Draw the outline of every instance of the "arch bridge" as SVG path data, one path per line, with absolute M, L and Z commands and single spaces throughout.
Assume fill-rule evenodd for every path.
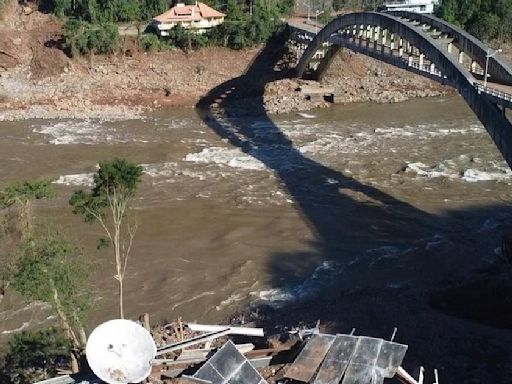
M 512 108 L 512 70 L 483 43 L 473 36 L 461 29 L 433 16 L 408 12 L 379 13 L 375 12 L 362 12 L 343 15 L 333 20 L 317 33 L 317 27 L 290 23 L 291 38 L 300 57 L 296 69 L 296 76 L 302 78 L 313 78 L 319 81 L 331 64 L 336 53 L 344 47 L 452 86 L 459 92 L 484 126 L 508 164 L 512 169 L 512 125 L 507 117 L 506 110 Z M 487 66 L 488 79 L 484 81 Z

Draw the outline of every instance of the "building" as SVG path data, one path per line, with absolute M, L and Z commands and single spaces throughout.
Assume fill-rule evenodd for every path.
M 406 11 L 420 13 L 426 13 L 430 14 L 434 13 L 435 7 L 439 4 L 439 0 L 394 0 L 390 1 L 386 1 L 380 10 L 387 11 Z
M 196 5 L 186 5 L 182 3 L 179 3 L 174 7 L 162 14 L 153 18 L 151 24 L 160 36 L 168 36 L 170 29 L 180 24 L 183 28 L 192 30 L 197 33 L 204 33 L 209 29 L 223 23 L 226 15 L 216 10 L 201 2 L 196 2 Z

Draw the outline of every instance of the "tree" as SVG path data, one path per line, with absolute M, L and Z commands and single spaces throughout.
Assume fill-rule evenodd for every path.
M 75 19 L 70 19 L 64 24 L 63 31 L 63 48 L 68 51 L 71 56 L 75 56 L 79 54 L 92 54 L 113 53 L 117 50 L 119 43 L 119 34 L 117 25 L 108 22 L 99 24 L 91 24 L 87 22 Z
M 32 201 L 51 197 L 54 195 L 54 191 L 51 186 L 50 181 L 46 180 L 41 180 L 37 181 L 26 181 L 9 185 L 0 191 L 0 208 L 4 209 L 12 207 L 19 208 L 20 230 L 22 235 L 31 229 L 33 222 Z
M 73 371 L 78 371 L 78 363 L 79 357 L 86 343 L 86 337 L 83 325 L 83 319 L 86 312 L 91 307 L 91 298 L 89 286 L 91 271 L 90 265 L 84 258 L 79 248 L 58 229 L 52 228 L 34 231 L 20 244 L 11 257 L 9 272 L 12 287 L 16 290 L 28 301 L 42 301 L 50 304 L 57 316 L 60 325 L 73 349 L 71 358 Z
M 512 0 L 443 0 L 440 5 L 437 11 L 438 16 L 449 22 L 460 26 L 481 39 L 490 40 L 499 39 L 501 43 L 512 38 Z
M 49 181 L 24 181 L 26 182 L 12 184 L 5 187 L 0 193 L 0 237 L 6 236 L 2 239 L 4 247 L 7 252 L 16 246 L 19 241 L 23 240 L 32 229 L 33 223 L 33 214 L 32 201 L 52 197 L 55 193 Z M 2 301 L 6 291 L 10 284 L 8 269 L 8 260 L 4 257 L 0 257 L 0 304 Z
M 128 216 L 130 209 L 130 205 L 135 195 L 142 176 L 142 167 L 131 163 L 124 159 L 114 159 L 114 160 L 101 162 L 99 170 L 94 176 L 94 184 L 90 192 L 80 190 L 73 193 L 69 202 L 73 209 L 73 213 L 82 215 L 86 222 L 99 222 L 108 239 L 99 239 L 98 248 L 109 244 L 113 246 L 116 268 L 116 273 L 114 277 L 119 283 L 119 307 L 120 317 L 124 319 L 123 292 L 123 285 L 127 264 L 136 230 L 136 225 Z

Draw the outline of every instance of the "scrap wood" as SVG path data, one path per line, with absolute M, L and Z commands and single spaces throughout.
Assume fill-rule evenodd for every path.
M 183 349 L 190 346 L 200 344 L 207 341 L 223 336 L 230 334 L 230 328 L 224 328 L 224 329 L 202 335 L 197 336 L 187 340 L 178 342 L 160 347 L 157 351 L 157 356 L 160 355 L 178 350 Z
M 193 331 L 202 332 L 213 332 L 228 328 L 231 330 L 230 334 L 236 335 L 240 335 L 260 337 L 264 337 L 264 332 L 263 328 L 242 327 L 236 326 L 211 325 L 191 323 L 187 323 L 188 328 Z
M 190 364 L 199 363 L 207 359 L 208 354 L 212 352 L 212 349 L 208 348 L 209 349 L 193 349 L 183 350 L 181 354 L 177 358 L 161 359 L 154 359 L 152 362 L 153 365 L 172 364 L 176 365 L 185 364 Z M 235 344 L 236 349 L 241 353 L 244 354 L 251 352 L 255 346 L 251 342 L 246 344 Z M 260 359 L 266 356 L 259 356 Z
M 404 383 L 409 384 L 421 384 L 423 380 L 423 374 L 421 370 L 420 371 L 420 376 L 421 382 L 415 380 L 404 368 L 400 366 L 397 370 L 396 375 L 399 380 Z
M 257 358 L 276 355 L 281 352 L 291 350 L 290 346 L 277 346 L 279 347 L 264 349 L 258 349 L 245 353 L 246 357 L 250 359 L 251 358 Z

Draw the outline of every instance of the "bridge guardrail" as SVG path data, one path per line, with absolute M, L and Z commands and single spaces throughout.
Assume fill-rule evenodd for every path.
M 480 92 L 478 93 L 483 93 L 488 94 L 497 98 L 512 102 L 512 94 L 507 93 L 494 88 L 488 87 L 484 87 L 483 85 L 479 84 L 475 84 L 475 88 Z

